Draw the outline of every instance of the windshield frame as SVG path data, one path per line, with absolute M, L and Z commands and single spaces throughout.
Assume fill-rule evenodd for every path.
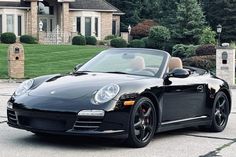
M 163 57 L 163 59 L 159 69 L 157 73 L 153 76 L 144 75 L 136 74 L 127 73 L 126 75 L 144 76 L 148 77 L 152 77 L 163 78 L 165 73 L 166 73 L 167 69 L 168 62 L 170 58 L 170 57 L 169 53 L 165 51 L 152 49 L 138 48 L 112 48 L 105 50 L 101 52 L 88 61 L 79 68 L 76 72 L 82 72 L 87 70 L 89 70 L 84 68 L 89 64 L 89 63 L 94 61 L 98 56 L 103 54 L 104 53 L 114 53 L 121 52 L 132 53 L 136 53 L 141 50 L 142 53 L 147 53 L 152 54 L 154 55 L 158 53 L 162 55 Z M 106 73 L 108 72 L 94 71 L 90 71 L 88 72 L 101 73 Z

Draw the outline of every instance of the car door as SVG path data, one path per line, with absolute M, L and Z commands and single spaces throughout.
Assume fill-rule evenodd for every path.
M 169 85 L 164 86 L 163 102 L 162 111 L 163 116 L 162 117 L 162 122 L 170 123 L 176 121 L 187 121 L 191 119 L 195 119 L 200 118 L 205 115 L 207 111 L 206 106 L 206 84 L 202 83 L 201 84 L 201 80 L 194 77 L 189 77 L 187 78 L 171 78 L 169 79 L 172 83 Z

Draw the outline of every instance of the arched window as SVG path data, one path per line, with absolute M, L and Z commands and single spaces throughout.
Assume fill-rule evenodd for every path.
M 43 15 L 53 15 L 54 13 L 54 7 L 49 5 L 49 3 L 44 1 L 40 2 L 38 2 L 38 14 Z

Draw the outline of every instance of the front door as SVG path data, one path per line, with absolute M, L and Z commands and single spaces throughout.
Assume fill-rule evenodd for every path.
M 198 80 L 194 81 L 193 77 L 183 79 L 179 78 L 170 78 L 171 83 L 173 84 L 164 87 L 163 104 L 163 113 L 162 122 L 165 123 L 169 123 L 178 121 L 182 121 L 190 119 L 200 118 L 205 116 L 207 112 L 206 103 L 206 84 L 202 83 Z
M 42 21 L 43 25 L 42 31 L 43 30 L 45 32 L 53 32 L 56 28 L 56 19 L 53 17 L 39 17 L 39 21 Z

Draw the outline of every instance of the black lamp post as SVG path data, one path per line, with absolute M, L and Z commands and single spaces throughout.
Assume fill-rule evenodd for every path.
M 218 40 L 218 46 L 222 45 L 221 44 L 221 40 L 220 42 L 221 37 L 222 27 L 222 25 L 218 24 L 217 26 Z

